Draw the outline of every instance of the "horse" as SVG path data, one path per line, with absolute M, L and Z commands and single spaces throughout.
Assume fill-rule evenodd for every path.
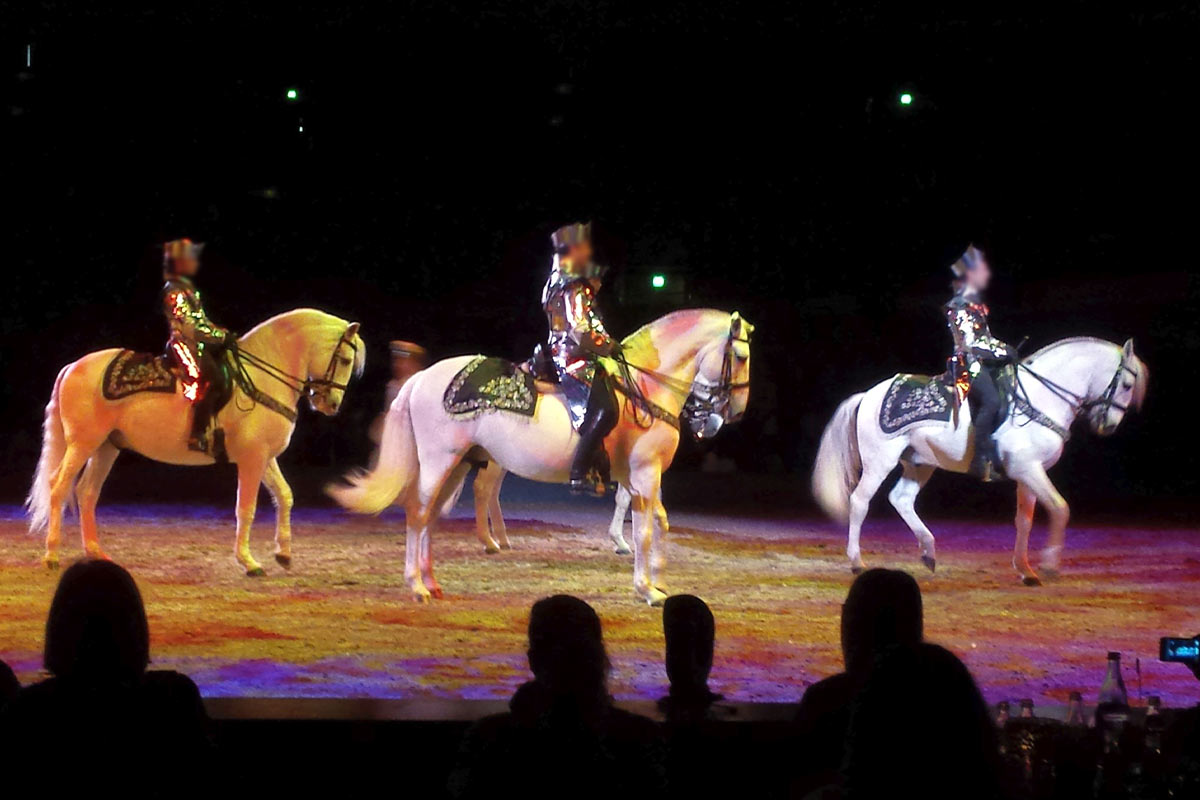
M 431 537 L 438 518 L 455 504 L 471 465 L 484 459 L 528 479 L 558 483 L 566 480 L 577 441 L 563 398 L 552 389 L 541 394 L 533 418 L 498 411 L 468 418 L 448 414 L 442 401 L 447 388 L 472 357 L 445 359 L 416 374 L 407 382 L 388 411 L 378 461 L 373 469 L 346 475 L 347 484 L 328 486 L 327 491 L 340 505 L 356 513 L 379 513 L 394 503 L 405 506 L 407 527 L 405 577 L 416 601 L 425 602 L 444 595 L 433 574 Z M 728 422 L 742 417 L 749 399 L 750 341 L 753 326 L 738 314 L 705 309 L 675 311 L 647 325 L 625 340 L 623 366 L 608 360 L 609 374 L 627 376 L 618 382 L 624 398 L 619 422 L 604 442 L 615 480 L 631 493 L 634 517 L 634 586 L 636 594 L 651 605 L 661 604 L 667 596 L 663 580 L 667 517 L 660 498 L 661 473 L 670 465 L 679 441 L 679 414 L 695 383 L 711 387 Z
M 487 554 L 494 554 L 511 548 L 499 500 L 500 490 L 506 471 L 493 461 L 479 466 L 473 485 L 477 538 Z M 633 552 L 624 536 L 624 524 L 629 514 L 633 499 L 629 489 L 619 484 L 615 496 L 614 514 L 607 531 L 616 555 L 628 555 Z M 658 502 L 661 506 L 661 495 Z
M 1149 371 L 1134 351 L 1132 338 L 1122 346 L 1096 338 L 1076 337 L 1055 342 L 1026 358 L 1017 366 L 1013 403 L 995 435 L 1003 470 L 1017 485 L 1016 539 L 1012 564 L 1025 585 L 1040 585 L 1040 578 L 1028 561 L 1028 543 L 1036 504 L 1041 501 L 1049 516 L 1048 544 L 1043 552 L 1042 571 L 1051 577 L 1059 571 L 1070 507 L 1045 472 L 1059 460 L 1076 417 L 1084 413 L 1092 430 L 1103 437 L 1115 432 L 1129 408 L 1141 409 L 1148 389 Z M 828 516 L 849 526 L 847 554 L 854 573 L 864 570 L 859 534 L 871 498 L 899 462 L 903 472 L 887 497 L 918 540 L 921 561 L 932 571 L 936 569 L 935 538 L 914 510 L 917 494 L 937 468 L 965 474 L 973 456 L 969 404 L 963 402 L 951 421 L 918 424 L 889 435 L 880 426 L 881 407 L 893 378 L 842 401 L 823 433 L 811 480 L 814 497 Z
M 298 309 L 272 317 L 236 340 L 236 367 L 244 376 L 236 383 L 230 401 L 216 414 L 216 424 L 223 430 L 227 459 L 237 465 L 238 484 L 235 558 L 251 578 L 266 574 L 249 549 L 249 535 L 256 509 L 259 483 L 265 484 L 276 506 L 275 560 L 286 569 L 291 567 L 291 492 L 276 459 L 287 448 L 296 422 L 296 405 L 305 394 L 312 409 L 331 417 L 340 409 L 351 375 L 360 376 L 365 365 L 365 345 L 358 333 L 360 325 L 313 309 Z M 107 399 L 101 391 L 106 369 L 123 350 L 109 349 L 91 352 L 60 370 L 44 415 L 42 449 L 27 503 L 31 533 L 46 529 L 43 564 L 57 569 L 64 505 L 77 498 L 84 552 L 91 558 L 108 558 L 100 546 L 95 513 L 100 491 L 121 449 L 130 449 L 156 461 L 180 465 L 209 465 L 217 462 L 212 455 L 188 449 L 191 405 L 180 380 L 174 392 L 138 392 L 116 400 Z M 269 378 L 270 390 L 256 388 L 251 373 Z

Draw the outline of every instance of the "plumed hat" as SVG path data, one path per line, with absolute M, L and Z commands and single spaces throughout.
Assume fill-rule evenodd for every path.
M 552 244 L 556 252 L 562 252 L 576 245 L 591 241 L 591 222 L 586 223 L 575 223 L 561 227 L 551 235 Z

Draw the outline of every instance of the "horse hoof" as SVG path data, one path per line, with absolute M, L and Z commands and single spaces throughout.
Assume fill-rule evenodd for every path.
M 266 576 L 266 572 L 261 566 L 246 570 L 246 576 L 254 578 Z
M 443 590 L 439 587 L 434 587 L 430 592 L 431 597 L 438 600 L 443 599 L 444 595 Z
M 1022 576 L 1022 584 L 1027 587 L 1037 587 L 1042 585 L 1041 580 L 1036 576 L 1032 575 Z
M 277 554 L 274 556 L 277 563 L 285 569 L 290 569 L 293 561 L 289 555 Z
M 1051 580 L 1059 578 L 1061 574 L 1058 568 L 1042 566 L 1042 573 L 1046 578 Z
M 418 604 L 427 604 L 431 602 L 431 595 L 427 592 L 422 593 L 420 592 L 413 592 L 413 601 Z
M 500 548 L 497 546 L 489 545 L 485 547 L 484 552 L 485 554 L 490 555 L 498 554 L 500 552 Z
M 852 565 L 851 570 L 852 574 L 856 576 L 859 575 L 865 571 L 865 567 L 860 565 Z
M 647 603 L 650 607 L 661 607 L 665 602 L 668 596 L 668 594 L 656 588 L 651 588 L 644 596 Z
M 500 546 L 502 550 L 511 550 L 513 549 L 511 544 L 507 542 L 504 543 L 500 545 Z
M 631 549 L 627 546 L 621 547 L 619 546 L 614 549 L 615 554 L 624 556 L 632 553 Z
M 47 559 L 43 559 L 43 563 L 46 569 L 51 571 L 55 571 L 59 569 L 60 563 L 58 558 L 49 558 Z
M 931 573 L 936 573 L 936 558 L 928 556 L 922 556 L 921 559 L 922 563 L 928 568 Z

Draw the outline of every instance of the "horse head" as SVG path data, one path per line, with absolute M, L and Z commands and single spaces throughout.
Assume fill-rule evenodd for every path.
M 356 322 L 347 323 L 334 317 L 329 317 L 310 349 L 305 386 L 309 404 L 312 409 L 327 416 L 335 416 L 340 409 L 350 378 L 361 376 L 365 367 L 366 345 L 358 334 L 360 323 Z
M 749 400 L 750 354 L 750 342 L 754 327 L 737 312 L 730 314 L 727 334 L 701 348 L 697 355 L 697 369 L 684 415 L 697 438 L 705 439 L 715 435 L 724 424 L 737 422 L 744 414 Z
M 1135 353 L 1133 339 L 1128 339 L 1121 348 L 1119 364 L 1106 386 L 1095 395 L 1088 398 L 1087 413 L 1089 426 L 1097 435 L 1108 436 L 1115 432 L 1129 409 L 1141 410 L 1148 388 L 1149 370 Z

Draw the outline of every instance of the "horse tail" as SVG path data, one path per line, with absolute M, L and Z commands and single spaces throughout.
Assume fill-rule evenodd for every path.
M 29 531 L 34 533 L 45 529 L 49 521 L 51 510 L 51 487 L 66 452 L 66 437 L 60 409 L 60 394 L 62 382 L 69 367 L 64 367 L 57 376 L 50 399 L 46 406 L 44 414 L 42 447 L 35 475 L 25 503 L 29 517 Z
M 415 486 L 419 468 L 418 456 L 410 408 L 411 396 L 416 380 L 410 379 L 404 385 L 386 415 L 377 462 L 370 470 L 357 470 L 344 476 L 349 485 L 329 484 L 325 491 L 342 507 L 357 513 L 378 514 L 403 497 L 408 489 Z
M 845 523 L 849 518 L 849 498 L 860 480 L 862 467 L 857 431 L 858 412 L 865 393 L 858 393 L 842 402 L 823 432 L 812 475 L 812 489 L 814 497 L 824 512 L 833 519 Z

